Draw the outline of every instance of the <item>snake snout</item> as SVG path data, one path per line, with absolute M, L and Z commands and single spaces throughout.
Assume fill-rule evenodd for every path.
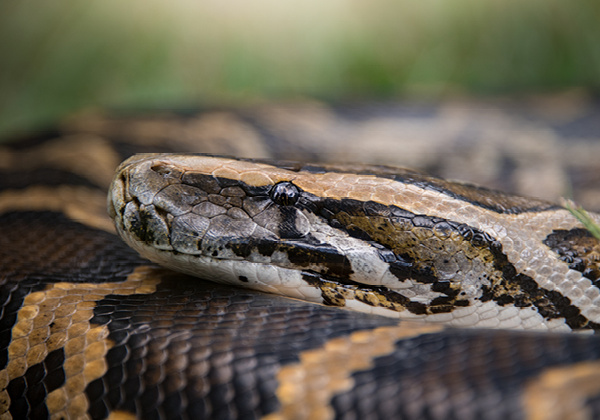
M 133 242 L 159 250 L 178 252 L 182 254 L 224 259 L 265 258 L 264 246 L 271 250 L 280 239 L 302 239 L 310 232 L 310 224 L 301 211 L 293 206 L 300 193 L 296 187 L 289 183 L 279 184 L 280 190 L 275 200 L 269 193 L 270 187 L 252 187 L 242 182 L 192 170 L 174 158 L 151 156 L 146 159 L 132 159 L 130 164 L 122 164 L 114 178 L 109 197 L 109 213 L 116 223 L 122 237 L 128 242 Z

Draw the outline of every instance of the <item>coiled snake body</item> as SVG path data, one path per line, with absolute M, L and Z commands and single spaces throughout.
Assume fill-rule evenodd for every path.
M 0 200 L 2 278 L 0 409 L 3 418 L 331 418 L 590 418 L 600 416 L 600 340 L 593 333 L 600 327 L 598 243 L 565 209 L 549 203 L 442 180 L 413 171 L 380 166 L 310 165 L 196 155 L 158 154 L 137 155 L 119 165 L 110 189 L 108 207 L 118 233 L 134 250 L 122 244 L 104 213 L 103 188 L 111 177 L 98 168 L 115 168 L 121 143 L 89 135 L 72 142 L 68 136 L 37 140 L 23 149 L 2 150 L 14 163 L 6 164 Z M 152 264 L 135 252 L 164 266 L 202 278 L 189 277 Z M 66 163 L 77 161 L 67 152 L 73 151 L 81 161 L 66 169 Z

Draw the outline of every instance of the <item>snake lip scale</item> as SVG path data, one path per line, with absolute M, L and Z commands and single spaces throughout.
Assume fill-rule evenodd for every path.
M 451 326 L 590 331 L 600 328 L 600 291 L 586 274 L 595 270 L 595 261 L 584 257 L 576 242 L 592 240 L 566 210 L 546 202 L 509 195 L 468 185 L 448 182 L 403 169 L 364 167 L 356 174 L 343 167 L 276 163 L 198 155 L 162 155 L 137 155 L 120 165 L 112 185 L 108 208 L 121 237 L 144 257 L 176 270 L 209 279 L 313 302 L 395 317 L 443 322 Z M 577 254 L 579 269 L 564 262 L 565 246 L 575 243 L 569 255 Z M 570 240 L 558 239 L 568 234 Z

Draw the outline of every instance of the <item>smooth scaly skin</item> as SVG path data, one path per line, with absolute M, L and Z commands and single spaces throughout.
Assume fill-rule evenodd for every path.
M 594 173 L 597 166 L 597 106 L 583 107 L 578 101 L 576 112 L 542 114 L 528 105 L 502 113 L 488 103 L 470 108 L 445 103 L 438 107 L 353 106 L 351 114 L 323 105 L 252 108 L 241 112 L 220 110 L 174 115 L 117 116 L 89 114 L 70 120 L 55 130 L 0 149 L 0 418 L 31 418 L 258 418 L 503 419 L 516 418 L 547 419 L 599 418 L 600 407 L 600 339 L 597 335 L 467 328 L 446 328 L 438 323 L 403 321 L 208 282 L 154 266 L 121 241 L 106 211 L 106 194 L 116 166 L 135 151 L 207 151 L 245 156 L 269 156 L 279 159 L 403 162 L 455 178 L 468 179 L 520 193 L 554 197 L 564 193 L 565 180 L 572 181 L 574 197 L 588 207 L 598 209 Z M 562 260 L 591 279 L 597 279 L 595 240 L 579 230 L 555 232 L 544 241 Z M 487 194 L 487 208 L 513 206 L 500 196 Z M 426 180 L 432 188 L 442 189 L 461 186 L 421 177 L 408 183 Z M 362 169 L 352 164 L 343 171 L 352 174 Z M 533 201 L 521 198 L 521 207 Z M 402 172 L 407 183 L 410 172 Z
M 196 155 L 137 155 L 124 162 L 117 171 L 110 193 L 109 211 L 122 238 L 145 257 L 176 270 L 219 282 L 234 284 L 291 297 L 385 315 L 444 322 L 454 326 L 557 330 L 597 330 L 600 326 L 600 292 L 594 284 L 597 265 L 593 257 L 598 244 L 566 210 L 543 201 L 514 196 L 462 184 L 452 183 L 407 170 L 385 167 L 356 167 L 341 166 L 317 167 L 290 163 L 278 164 Z

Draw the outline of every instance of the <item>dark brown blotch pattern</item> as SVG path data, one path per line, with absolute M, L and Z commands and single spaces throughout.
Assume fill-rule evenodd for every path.
M 588 230 L 579 228 L 568 230 L 555 230 L 544 240 L 544 244 L 557 254 L 560 260 L 568 264 L 570 269 L 581 272 L 583 276 L 591 280 L 596 287 L 600 287 L 600 243 Z

